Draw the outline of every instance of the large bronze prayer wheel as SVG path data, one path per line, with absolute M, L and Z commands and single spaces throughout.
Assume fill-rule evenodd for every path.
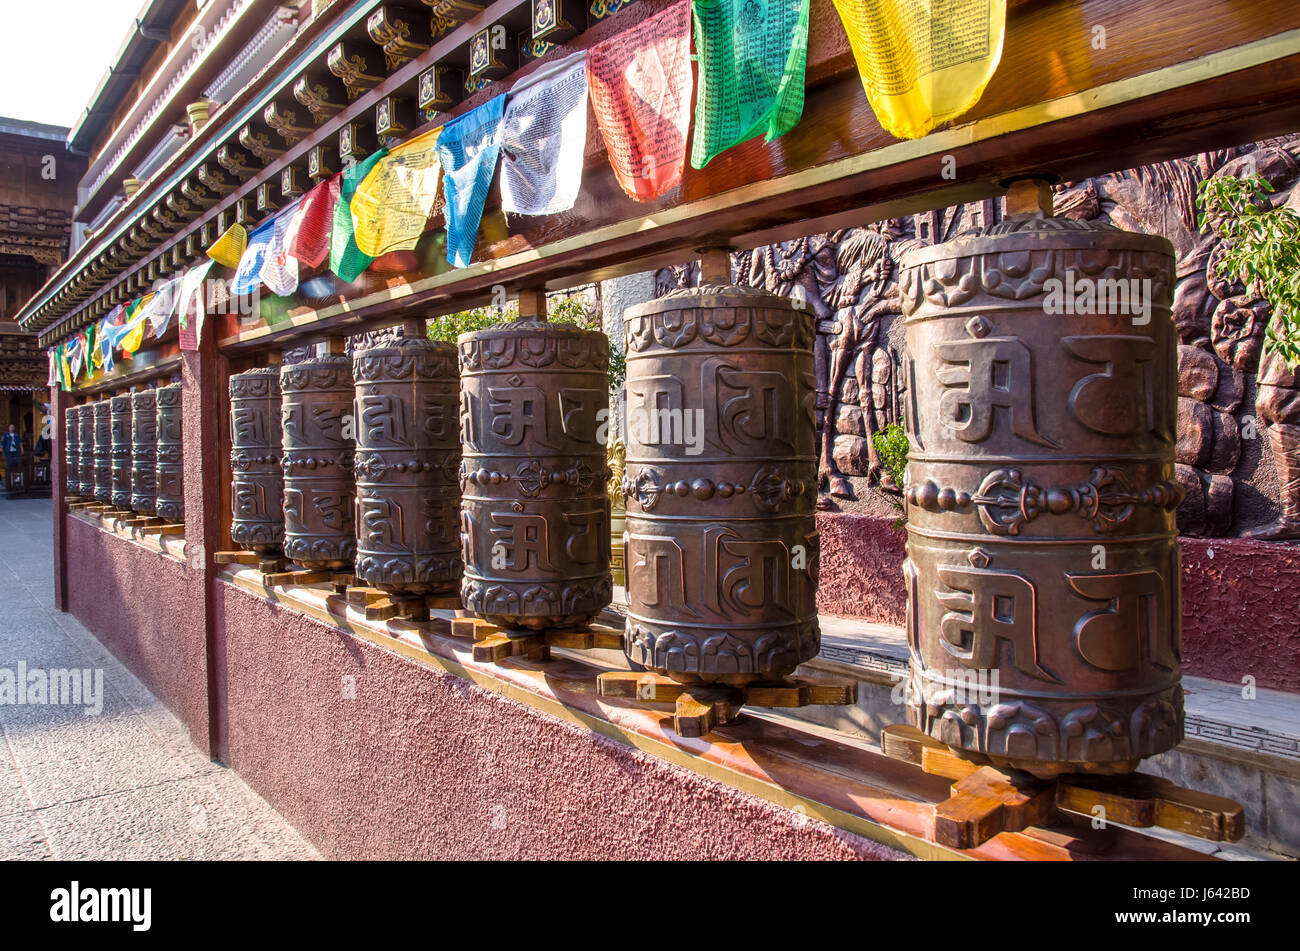
M 157 485 L 156 476 L 157 424 L 156 390 L 146 389 L 132 394 L 132 435 L 131 510 L 144 515 L 154 515 L 156 510 Z
M 284 474 L 281 463 L 282 452 L 280 366 L 253 369 L 232 376 L 229 382 L 231 414 L 232 517 L 231 536 L 234 543 L 248 550 L 259 552 L 277 551 L 284 542 Z
M 682 681 L 739 685 L 782 677 L 818 653 L 820 641 L 815 600 L 819 554 L 815 515 L 817 484 L 815 434 L 814 313 L 805 303 L 744 286 L 708 285 L 679 291 L 629 309 L 624 315 L 627 351 L 626 558 L 628 614 L 624 645 L 629 660 Z
M 110 410 L 111 428 L 110 434 L 111 454 L 111 501 L 114 506 L 124 510 L 130 508 L 132 492 L 132 400 L 131 393 L 112 397 Z
M 459 529 L 460 494 L 457 475 L 460 467 L 459 384 L 456 346 L 412 336 L 359 352 L 354 359 L 356 440 L 355 475 L 356 480 L 357 578 L 382 590 L 416 595 L 454 593 L 459 587 L 463 568 Z
M 65 408 L 64 442 L 65 462 L 65 490 L 67 495 L 77 495 L 80 490 L 80 446 L 79 441 L 80 407 L 73 406 Z
M 95 497 L 95 476 L 96 470 L 95 439 L 96 423 L 94 403 L 86 403 L 77 408 L 79 459 L 78 485 L 77 494 L 83 498 L 90 499 Z
M 178 383 L 157 388 L 155 392 L 156 412 L 156 500 L 155 507 L 156 515 L 173 523 L 182 522 L 184 517 L 182 432 L 182 386 Z
M 309 361 L 281 367 L 284 517 L 284 555 L 303 567 L 323 569 L 353 569 L 356 551 L 354 516 L 354 443 L 351 420 L 354 391 L 350 359 L 343 353 L 329 353 Z
M 111 399 L 105 398 L 94 403 L 94 450 L 93 454 L 94 472 L 94 498 L 104 504 L 112 501 L 112 436 Z
M 507 629 L 542 630 L 585 624 L 609 604 L 612 596 L 609 535 L 610 505 L 605 489 L 607 466 L 601 438 L 608 409 L 608 337 L 570 325 L 526 319 L 459 336 L 461 368 L 461 518 L 465 572 L 461 590 L 464 606 Z
M 906 336 L 910 453 L 906 491 L 908 623 L 912 676 L 907 705 L 912 724 L 970 758 L 1047 777 L 1067 772 L 1123 773 L 1180 742 L 1184 722 L 1180 673 L 1180 572 L 1174 513 L 1181 496 L 1174 469 L 1176 414 L 1176 333 L 1170 310 L 1175 277 L 1173 247 L 1164 238 L 1124 232 L 1107 225 L 1019 214 L 984 232 L 908 253 L 902 261 L 900 289 Z

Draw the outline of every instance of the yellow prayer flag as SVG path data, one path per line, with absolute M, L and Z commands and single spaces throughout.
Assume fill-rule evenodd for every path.
M 242 258 L 247 245 L 248 235 L 242 224 L 234 223 L 222 234 L 206 252 L 209 257 L 218 263 L 231 268 L 237 268 Z
M 867 97 L 881 125 L 896 137 L 909 139 L 924 136 L 937 125 L 958 117 L 977 103 L 998 65 L 1004 40 L 1006 0 L 833 0 L 849 39 Z
M 374 258 L 396 250 L 413 250 L 422 234 L 436 197 L 441 170 L 436 148 L 440 127 L 395 147 L 375 165 L 358 186 L 350 205 L 357 248 L 366 255 Z
M 135 326 L 126 333 L 118 344 L 124 352 L 133 354 L 137 351 L 142 343 L 145 323 L 141 316 L 143 312 L 154 299 L 155 293 L 150 293 L 141 299 L 138 306 L 132 311 L 127 321 L 128 326 L 135 322 Z

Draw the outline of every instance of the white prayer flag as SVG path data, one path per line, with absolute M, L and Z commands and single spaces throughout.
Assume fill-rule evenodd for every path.
M 510 91 L 505 109 L 502 148 L 502 209 L 506 214 L 541 215 L 554 214 L 572 208 L 580 191 L 587 130 L 588 95 L 586 55 L 583 51 L 557 61 L 537 71 Z

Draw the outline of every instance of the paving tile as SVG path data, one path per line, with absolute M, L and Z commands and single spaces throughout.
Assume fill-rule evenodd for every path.
M 32 813 L 8 816 L 0 820 L 0 859 L 9 860 L 47 860 L 53 857 L 51 848 L 42 822 Z
M 127 756 L 122 749 L 96 749 L 83 754 L 55 761 L 46 760 L 22 765 L 23 783 L 33 805 L 40 808 L 134 790 L 138 791 L 160 783 L 190 778 L 195 774 L 192 768 L 164 749 L 133 744 Z

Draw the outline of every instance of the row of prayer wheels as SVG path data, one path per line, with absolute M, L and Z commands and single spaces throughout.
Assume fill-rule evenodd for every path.
M 178 522 L 183 520 L 181 421 L 182 392 L 180 383 L 100 399 L 65 409 L 65 488 L 68 495 L 95 500 L 116 508 Z
M 1175 332 L 1170 314 L 1175 265 L 1168 241 L 1027 213 L 946 244 L 912 251 L 901 263 L 900 298 L 908 346 L 905 401 L 911 448 L 906 486 L 908 635 L 912 664 L 908 719 L 965 757 L 1047 776 L 1068 772 L 1123 773 L 1181 739 L 1179 556 L 1175 528 Z M 602 425 L 607 405 L 604 335 L 549 323 L 535 315 L 460 337 L 458 371 L 451 348 L 413 337 L 345 359 L 338 353 L 290 368 L 241 374 L 232 384 L 236 439 L 236 520 L 241 544 L 257 549 L 281 543 L 287 556 L 305 565 L 352 567 L 367 585 L 418 593 L 460 588 L 464 606 L 512 630 L 573 626 L 595 616 L 611 599 Z M 778 680 L 818 653 L 815 315 L 805 303 L 730 284 L 729 262 L 706 256 L 702 285 L 627 310 L 626 556 L 628 615 L 623 645 L 630 662 L 684 681 L 743 685 Z M 1060 306 L 1060 290 L 1084 280 L 1124 295 L 1132 309 Z

